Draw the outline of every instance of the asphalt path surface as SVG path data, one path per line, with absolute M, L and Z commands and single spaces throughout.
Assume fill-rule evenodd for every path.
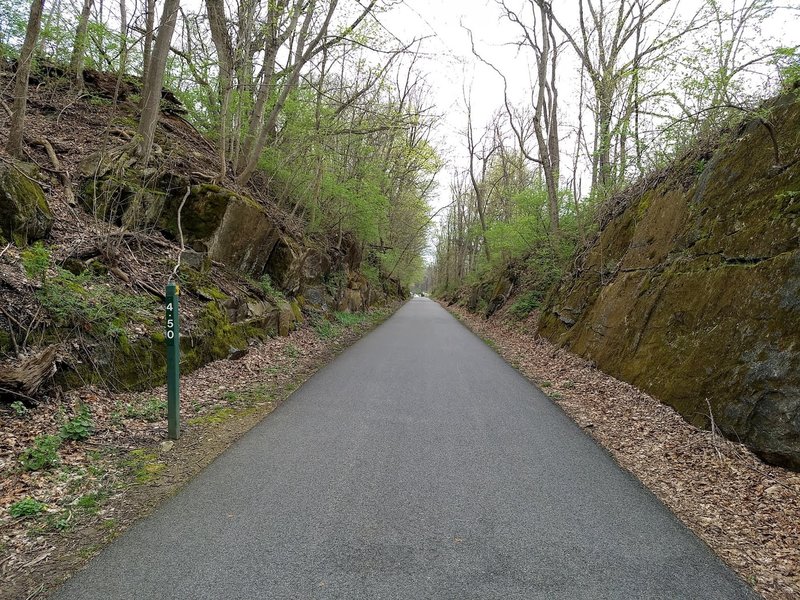
M 131 528 L 54 594 L 56 599 L 230 599 L 361 598 L 408 599 L 748 598 L 757 597 L 648 491 L 621 469 L 552 402 L 442 308 L 428 299 L 413 299 L 386 322 L 327 366 L 157 511 Z

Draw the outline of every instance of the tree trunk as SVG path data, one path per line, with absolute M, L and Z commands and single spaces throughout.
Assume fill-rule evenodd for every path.
M 145 21 L 145 33 L 143 43 L 143 62 L 142 81 L 146 82 L 147 80 L 152 51 L 152 45 L 154 33 L 155 21 L 155 16 L 156 0 L 146 0 Z M 140 108 L 144 106 L 144 95 L 140 102 Z
M 6 148 L 9 154 L 15 158 L 22 158 L 22 148 L 24 121 L 27 103 L 28 83 L 34 49 L 41 25 L 42 14 L 44 7 L 44 0 L 33 0 L 31 7 L 25 38 L 20 54 L 16 69 L 13 107 L 8 139 Z
M 83 69 L 86 47 L 89 18 L 93 0 L 84 0 L 83 7 L 79 19 L 76 31 L 74 44 L 70 62 L 70 71 L 75 74 L 75 79 L 78 89 L 83 89 Z
M 166 0 L 163 12 L 148 69 L 148 75 L 144 83 L 142 94 L 142 113 L 140 117 L 138 131 L 138 142 L 136 153 L 142 163 L 146 165 L 149 160 L 151 152 L 160 109 L 160 104 L 164 75 L 172 37 L 176 23 L 180 0 Z
M 127 35 L 128 25 L 126 0 L 120 0 L 120 41 L 121 45 L 119 69 L 120 76 L 124 76 L 127 68 L 128 48 L 128 39 Z
M 218 93 L 220 101 L 219 118 L 219 137 L 218 146 L 220 165 L 220 176 L 224 177 L 227 173 L 227 159 L 229 108 L 232 91 L 233 67 L 233 49 L 227 26 L 223 0 L 206 0 L 206 6 L 212 40 L 217 53 L 219 66 Z

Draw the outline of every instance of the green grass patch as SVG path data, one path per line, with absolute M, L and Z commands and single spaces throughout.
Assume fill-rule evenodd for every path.
M 76 507 L 80 509 L 85 513 L 94 515 L 98 513 L 102 503 L 106 498 L 106 494 L 99 492 L 90 493 L 80 497 L 75 503 Z
M 125 418 L 154 422 L 166 419 L 167 415 L 167 401 L 154 395 L 138 401 L 124 404 L 124 413 Z
M 219 424 L 224 422 L 237 414 L 236 409 L 229 407 L 215 407 L 211 412 L 205 415 L 199 415 L 188 420 L 189 425 L 210 425 Z
M 155 480 L 167 466 L 158 460 L 158 455 L 155 453 L 146 449 L 138 449 L 130 452 L 127 460 L 125 461 L 124 466 L 128 467 L 132 473 L 137 483 L 144 484 Z

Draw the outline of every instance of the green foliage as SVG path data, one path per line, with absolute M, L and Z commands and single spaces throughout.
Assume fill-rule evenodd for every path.
M 89 514 L 98 514 L 100 507 L 100 505 L 106 496 L 100 492 L 85 494 L 76 500 L 75 505 L 83 511 Z
M 361 272 L 372 288 L 376 289 L 380 289 L 381 285 L 380 273 L 378 268 L 372 265 L 364 263 L 360 268 Z
M 340 332 L 340 328 L 328 320 L 323 317 L 312 320 L 312 327 L 321 339 L 330 339 L 336 337 Z
M 778 70 L 781 86 L 785 90 L 790 90 L 800 82 L 800 50 L 796 47 L 780 47 L 775 50 L 774 62 Z
M 94 425 L 90 411 L 86 405 L 81 405 L 76 416 L 64 423 L 60 431 L 61 439 L 68 439 L 78 441 L 84 440 L 91 436 L 94 430 Z
M 53 435 L 43 435 L 35 438 L 33 446 L 24 450 L 21 454 L 19 460 L 24 469 L 30 471 L 36 471 L 51 467 L 57 466 L 59 463 L 58 449 L 61 443 L 61 437 Z
M 42 283 L 36 295 L 43 307 L 57 324 L 63 326 L 77 325 L 99 334 L 117 337 L 125 335 L 125 324 L 135 320 L 151 324 L 155 303 L 147 297 L 119 293 L 96 277 L 86 272 L 76 275 L 58 266 L 51 266 L 50 251 L 39 242 L 22 253 L 22 264 L 29 277 L 37 279 Z
M 15 56 L 17 53 L 16 48 L 18 44 L 24 36 L 27 20 L 27 16 L 25 12 L 26 5 L 16 0 L 0 0 L 0 55 L 5 56 Z
M 137 483 L 144 484 L 148 483 L 156 479 L 167 466 L 158 460 L 158 454 L 144 449 L 138 449 L 130 452 L 128 459 L 124 461 L 123 465 L 129 468 Z
M 345 272 L 341 271 L 337 271 L 329 274 L 325 279 L 324 283 L 329 292 L 334 296 L 342 289 L 346 287 L 347 283 L 347 276 Z
M 275 299 L 285 299 L 284 295 L 281 291 L 274 288 L 273 284 L 269 275 L 265 273 L 257 283 L 257 285 L 264 293 L 268 298 Z
M 29 411 L 27 407 L 22 402 L 18 400 L 11 403 L 10 407 L 14 412 L 16 416 L 21 417 L 25 416 Z
M 541 305 L 542 297 L 542 292 L 539 290 L 532 290 L 520 295 L 510 308 L 510 312 L 513 317 L 519 320 L 526 318 L 530 313 Z
M 51 262 L 50 251 L 39 241 L 27 248 L 21 253 L 21 257 L 24 270 L 29 278 L 44 282 Z
M 363 323 L 367 320 L 367 315 L 364 313 L 355 313 L 339 311 L 334 313 L 336 321 L 345 327 L 351 327 L 359 325 Z
M 40 515 L 46 508 L 46 504 L 38 501 L 33 498 L 29 497 L 11 504 L 8 510 L 10 515 L 14 518 L 25 518 Z
M 125 418 L 143 420 L 149 422 L 155 422 L 161 420 L 166 419 L 167 408 L 167 404 L 165 400 L 155 396 L 150 396 L 141 403 L 125 403 Z

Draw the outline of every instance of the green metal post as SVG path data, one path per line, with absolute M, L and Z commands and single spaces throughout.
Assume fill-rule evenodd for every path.
M 179 400 L 180 364 L 179 300 L 180 288 L 171 281 L 166 285 L 166 308 L 165 335 L 167 350 L 167 391 L 168 421 L 168 439 L 177 440 L 180 435 L 180 404 Z

